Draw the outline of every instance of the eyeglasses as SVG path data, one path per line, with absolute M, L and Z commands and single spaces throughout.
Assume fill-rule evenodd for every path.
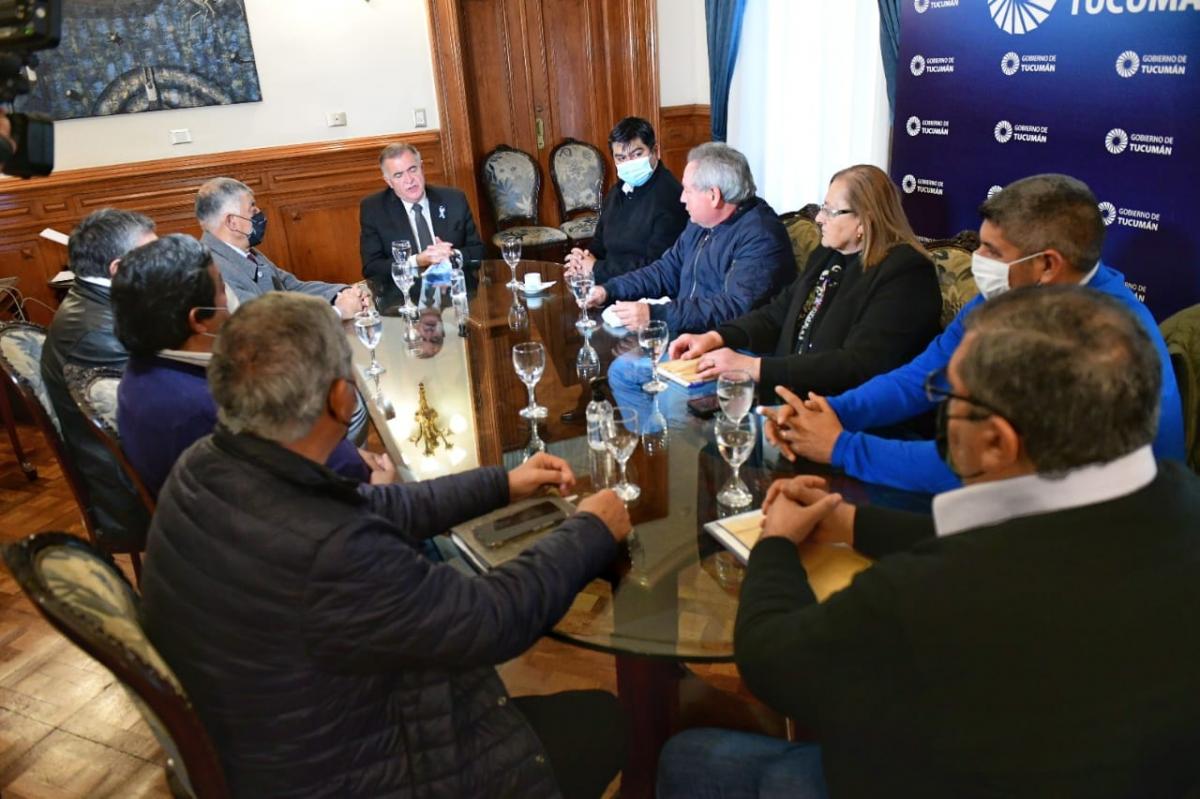
M 927 400 L 932 403 L 940 403 L 939 415 L 943 415 L 947 418 L 969 421 L 980 421 L 994 415 L 1005 418 L 1015 431 L 1016 425 L 1003 412 L 987 402 L 956 393 L 952 389 L 948 379 L 946 366 L 929 373 L 924 382 L 924 390 Z M 974 412 L 966 414 L 950 415 L 948 411 L 948 404 L 951 399 L 958 400 L 982 409 L 987 413 Z
M 819 208 L 819 212 L 825 215 L 829 220 L 845 214 L 857 213 L 851 209 L 832 209 L 826 204 L 822 204 Z

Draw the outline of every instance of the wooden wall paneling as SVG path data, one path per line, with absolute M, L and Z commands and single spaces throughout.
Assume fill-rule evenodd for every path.
M 463 21 L 457 0 L 427 0 L 431 28 L 430 35 L 438 102 L 443 154 L 445 161 L 445 181 L 465 192 L 476 220 L 481 220 L 486 214 L 475 178 L 476 168 L 473 153 L 473 130 L 466 81 L 468 73 L 464 44 Z
M 358 250 L 358 205 L 363 197 L 384 187 L 378 168 L 377 153 L 388 142 L 404 140 L 421 149 L 429 181 L 444 182 L 446 175 L 439 131 L 428 132 L 276 147 L 67 171 L 40 180 L 0 182 L 0 275 L 18 275 L 22 293 L 53 305 L 55 300 L 46 282 L 66 264 L 65 248 L 37 236 L 45 226 L 69 233 L 86 214 L 110 205 L 146 213 L 157 222 L 159 233 L 182 232 L 197 236 L 201 233 L 194 217 L 195 192 L 206 179 L 221 175 L 237 178 L 250 186 L 268 218 L 268 234 L 261 248 L 272 260 L 304 279 L 334 279 L 352 283 L 361 278 Z M 31 315 L 43 322 L 31 305 Z
M 623 3 L 603 3 L 605 39 L 607 44 L 605 67 L 609 76 L 608 85 L 611 114 L 610 126 L 620 119 L 632 115 L 647 118 L 658 131 L 660 120 L 657 45 L 657 12 L 655 0 L 628 0 Z M 607 130 L 601 144 L 606 144 Z
M 687 153 L 692 147 L 711 140 L 711 117 L 709 105 L 681 105 L 661 108 L 661 123 L 657 129 L 662 159 L 677 178 L 681 178 L 686 164 Z

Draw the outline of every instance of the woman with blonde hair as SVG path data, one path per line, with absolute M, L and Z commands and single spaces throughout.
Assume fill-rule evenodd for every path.
M 824 395 L 840 393 L 909 361 L 939 332 L 941 297 L 935 268 L 906 220 L 897 188 L 883 171 L 871 165 L 854 165 L 834 174 L 816 220 L 822 231 L 821 241 L 790 288 L 766 305 L 706 333 L 682 335 L 670 344 L 670 358 L 699 359 L 699 376 L 705 380 L 735 369 L 745 370 L 757 382 L 760 401 L 771 401 L 779 384 L 805 397 L 809 391 Z

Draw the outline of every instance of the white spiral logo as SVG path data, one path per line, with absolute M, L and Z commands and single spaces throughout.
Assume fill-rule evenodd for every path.
M 910 116 L 906 122 L 906 131 L 911 136 L 915 136 L 919 134 L 921 129 L 921 122 L 918 116 Z
M 911 174 L 906 174 L 902 179 L 901 185 L 903 190 L 907 194 L 911 194 L 915 191 L 917 183 L 916 178 Z
M 926 64 L 925 65 L 925 60 L 922 56 L 918 54 L 911 59 L 910 66 L 910 70 L 914 76 L 919 76 L 924 72 Z
M 1109 202 L 1105 201 L 1098 203 L 1098 206 L 1104 225 L 1109 227 L 1116 219 L 1117 215 L 1117 211 L 1114 205 Z
M 929 7 L 929 0 L 914 0 L 914 7 L 917 13 L 922 14 L 926 12 Z
M 1022 35 L 1036 29 L 1049 15 L 1057 0 L 989 0 L 989 9 L 993 20 L 1000 29 L 1009 34 Z
M 998 143 L 1006 143 L 1012 138 L 1013 130 L 1011 123 L 1006 120 L 1002 120 L 996 124 L 994 131 L 994 135 Z
M 1112 154 L 1120 154 L 1128 147 L 1128 137 L 1127 132 L 1120 128 L 1113 128 L 1105 135 L 1105 148 Z
M 991 199 L 993 197 L 1002 190 L 1003 187 L 999 185 L 992 185 L 987 192 L 987 199 Z
M 1140 59 L 1137 53 L 1131 50 L 1126 50 L 1119 55 L 1115 63 L 1115 67 L 1117 74 L 1123 78 L 1128 78 L 1132 77 L 1138 73 L 1140 66 Z
M 1018 53 L 1011 51 L 1003 56 L 1001 63 L 1001 69 L 1004 74 L 1010 76 L 1016 74 L 1020 68 L 1020 57 Z

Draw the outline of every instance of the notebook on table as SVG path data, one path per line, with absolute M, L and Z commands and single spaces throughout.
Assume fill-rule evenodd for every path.
M 762 533 L 764 516 L 761 510 L 756 509 L 725 518 L 712 521 L 705 524 L 705 529 L 744 563 L 748 560 L 750 552 Z
M 713 378 L 701 379 L 698 375 L 700 358 L 688 360 L 673 360 L 660 364 L 658 368 L 660 375 L 686 388 L 697 386 L 708 382 L 712 382 Z

